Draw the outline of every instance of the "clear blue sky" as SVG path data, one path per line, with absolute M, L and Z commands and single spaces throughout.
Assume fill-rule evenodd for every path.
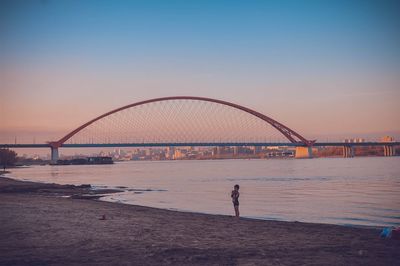
M 307 135 L 352 134 L 377 132 L 400 131 L 399 115 L 400 83 L 400 1 L 184 1 L 44 1 L 0 1 L 0 65 L 1 113 L 0 130 L 4 132 L 28 132 L 57 131 L 55 137 L 102 113 L 123 105 L 149 98 L 176 95 L 195 95 L 229 100 L 258 110 Z

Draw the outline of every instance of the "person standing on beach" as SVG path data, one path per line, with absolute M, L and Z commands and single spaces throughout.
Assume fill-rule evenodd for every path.
M 237 184 L 234 186 L 234 190 L 232 190 L 231 195 L 232 200 L 235 212 L 235 214 L 236 218 L 239 218 L 239 195 L 240 197 L 239 189 L 239 185 Z

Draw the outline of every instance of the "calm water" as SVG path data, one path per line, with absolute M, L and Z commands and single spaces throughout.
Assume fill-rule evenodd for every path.
M 233 214 L 233 209 L 230 197 L 230 192 L 234 184 L 240 184 L 240 210 L 242 216 L 255 218 L 353 225 L 368 225 L 377 226 L 400 225 L 400 157 L 387 158 L 381 157 L 367 158 L 345 158 L 300 160 L 296 159 L 188 161 L 122 162 L 113 165 L 55 166 L 36 166 L 29 168 L 13 169 L 10 176 L 18 179 L 69 184 L 90 184 L 100 187 L 126 187 L 125 192 L 106 196 L 103 200 L 170 209 L 217 214 Z

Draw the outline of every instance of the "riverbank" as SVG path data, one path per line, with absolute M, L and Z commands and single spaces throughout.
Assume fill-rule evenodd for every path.
M 180 212 L 130 205 L 119 204 L 86 199 L 85 195 L 94 195 L 89 186 L 75 186 L 26 182 L 0 177 L 0 265 L 66 265 L 75 264 L 108 265 L 265 265 L 397 265 L 400 261 L 400 241 L 392 239 L 379 239 L 379 230 L 328 225 L 243 219 L 237 220 L 233 217 Z M 100 193 L 109 193 L 114 191 L 103 191 Z

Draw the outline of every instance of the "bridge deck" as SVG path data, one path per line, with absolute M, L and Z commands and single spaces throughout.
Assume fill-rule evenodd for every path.
M 196 146 L 204 146 L 202 147 L 211 146 L 270 146 L 293 147 L 301 147 L 305 145 L 301 143 L 283 143 L 279 142 L 261 143 L 231 143 L 227 142 L 223 143 L 199 143 L 193 142 L 195 143 L 118 143 L 96 144 L 63 144 L 60 148 L 85 148 L 108 147 L 173 147 Z M 315 147 L 338 146 L 379 146 L 392 145 L 396 146 L 400 145 L 400 142 L 365 142 L 355 143 L 333 142 L 318 142 L 313 145 Z M 0 148 L 51 148 L 50 144 L 0 144 Z

